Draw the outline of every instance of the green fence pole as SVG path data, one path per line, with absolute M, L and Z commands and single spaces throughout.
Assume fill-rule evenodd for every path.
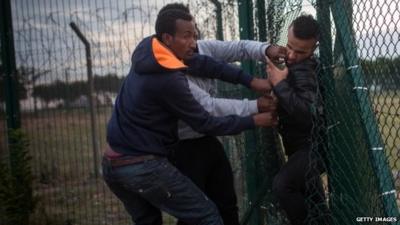
M 245 143 L 246 155 L 245 159 L 246 165 L 246 177 L 247 195 L 249 203 L 246 208 L 246 210 L 255 210 L 248 219 L 247 221 L 241 221 L 242 224 L 247 224 L 256 225 L 260 224 L 260 211 L 251 206 L 257 202 L 255 202 L 257 195 L 257 181 L 258 175 L 256 160 L 257 162 L 257 144 L 256 131 L 245 131 Z M 240 39 L 254 40 L 253 17 L 253 6 L 251 0 L 238 0 L 239 20 L 239 25 Z M 255 70 L 254 62 L 246 61 L 242 63 L 242 68 L 251 74 L 254 74 Z M 243 96 L 251 96 L 251 92 L 247 90 L 243 90 Z
M 339 132 L 336 128 L 338 121 L 335 111 L 339 109 L 336 99 L 338 96 L 335 95 L 336 91 L 333 69 L 334 62 L 333 58 L 332 39 L 331 25 L 330 8 L 330 2 L 323 0 L 317 0 L 316 7 L 317 19 L 320 26 L 320 33 L 322 34 L 319 41 L 320 45 L 319 49 L 321 70 L 319 75 L 320 83 L 324 105 L 324 113 L 326 128 L 323 139 L 323 152 L 326 171 L 328 177 L 329 203 L 335 224 L 346 224 L 346 218 L 339 209 L 344 207 L 340 197 L 341 193 L 346 192 L 342 190 L 344 182 L 341 179 L 346 176 L 337 175 L 341 168 L 346 171 L 351 168 L 346 164 L 335 161 L 333 155 L 339 154 L 340 150 L 337 145 L 331 143 L 338 143 L 334 136 Z M 333 177 L 336 179 L 329 179 Z
M 223 34 L 223 29 L 222 12 L 222 8 L 221 3 L 217 0 L 210 0 L 215 6 L 216 17 L 217 27 L 217 33 L 216 37 L 218 40 L 222 40 L 224 39 Z
M 4 83 L 4 87 L 0 88 L 4 90 L 4 92 L 6 107 L 6 116 L 8 132 L 12 129 L 20 128 L 21 124 L 20 119 L 20 112 L 18 92 L 18 82 L 16 70 L 15 54 L 13 34 L 12 19 L 11 7 L 10 0 L 4 0 L 0 2 L 1 6 L 0 8 L 1 12 L 0 25 L 1 49 L 1 60 L 4 72 L 5 73 L 0 75 L 3 76 Z
M 258 25 L 257 23 L 258 31 L 258 36 L 259 40 L 264 42 L 265 41 L 267 40 L 266 23 L 266 15 L 265 4 L 265 0 L 258 0 L 256 1 L 257 15 L 257 19 Z
M 263 128 L 261 131 L 261 138 L 266 141 L 262 146 L 263 149 L 258 149 L 262 152 L 262 156 L 258 160 L 261 165 L 258 170 L 258 179 L 263 181 L 258 183 L 257 190 L 257 195 L 255 201 L 256 205 L 255 206 L 259 208 L 263 205 L 263 210 L 261 214 L 262 224 L 275 225 L 281 224 L 282 220 L 282 216 L 276 207 L 277 199 L 272 190 L 273 180 L 284 162 L 284 154 L 281 148 L 278 134 L 276 130 L 272 128 Z M 256 7 L 258 35 L 258 40 L 262 42 L 267 41 L 267 22 L 266 1 L 264 0 L 256 0 Z M 263 64 L 258 66 L 258 72 L 266 78 L 265 68 L 265 64 Z M 273 40 L 268 40 L 271 44 Z
M 351 77 L 353 84 L 353 89 L 355 93 L 355 97 L 358 103 L 365 131 L 369 146 L 369 150 L 370 159 L 374 167 L 374 171 L 379 182 L 379 188 L 385 209 L 386 216 L 396 217 L 399 218 L 398 208 L 396 202 L 396 192 L 391 173 L 389 169 L 387 159 L 384 150 L 384 145 L 381 139 L 375 116 L 372 109 L 364 79 L 362 70 L 357 53 L 357 49 L 351 24 L 351 21 L 348 21 L 348 16 L 343 9 L 343 0 L 336 0 L 332 5 L 332 12 L 337 31 L 337 35 L 344 48 L 344 59 L 348 72 Z

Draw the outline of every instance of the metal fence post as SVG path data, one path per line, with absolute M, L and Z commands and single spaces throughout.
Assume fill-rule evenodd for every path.
M 222 10 L 221 3 L 217 0 L 210 0 L 215 6 L 216 7 L 215 12 L 216 12 L 217 28 L 217 33 L 216 37 L 218 40 L 222 40 L 224 39 L 223 34 L 223 27 L 222 14 Z
M 384 204 L 386 216 L 395 217 L 399 216 L 396 200 L 396 191 L 392 177 L 384 150 L 384 145 L 381 139 L 379 130 L 371 105 L 368 94 L 365 87 L 364 75 L 359 60 L 351 22 L 348 18 L 351 18 L 343 8 L 344 0 L 335 0 L 331 7 L 332 12 L 338 35 L 340 41 L 343 46 L 343 55 L 348 74 L 351 76 L 351 81 L 354 88 L 354 96 L 358 106 L 364 127 L 363 127 L 366 137 L 369 149 L 368 152 L 376 176 L 378 180 L 378 184 L 383 204 Z M 399 224 L 400 222 L 395 223 Z
M 98 163 L 98 152 L 99 148 L 97 131 L 96 129 L 95 122 L 97 121 L 96 117 L 96 113 L 94 112 L 95 106 L 95 94 L 93 77 L 92 68 L 92 61 L 91 57 L 90 44 L 89 42 L 81 32 L 80 30 L 74 22 L 71 22 L 70 25 L 73 30 L 84 44 L 85 46 L 87 65 L 87 71 L 89 91 L 88 97 L 90 110 L 90 120 L 92 135 L 93 154 L 94 160 L 94 169 L 95 177 L 98 178 L 98 168 L 99 170 Z
M 0 75 L 3 76 L 4 82 L 4 87 L 0 88 L 4 90 L 6 105 L 6 113 L 8 133 L 9 133 L 10 129 L 15 129 L 20 128 L 21 124 L 20 117 L 20 110 L 18 92 L 18 82 L 16 70 L 15 54 L 13 34 L 12 17 L 11 7 L 10 0 L 1 1 L 1 12 L 0 25 L 1 47 L 1 63 L 3 67 L 4 73 Z
M 267 40 L 266 23 L 266 15 L 265 4 L 265 0 L 257 0 L 256 3 L 257 13 L 258 37 L 260 41 L 265 41 Z
M 245 134 L 245 143 L 246 155 L 245 159 L 246 163 L 246 176 L 247 192 L 249 204 L 248 207 L 250 210 L 255 209 L 251 206 L 257 202 L 255 202 L 257 195 L 257 167 L 256 163 L 257 158 L 256 131 L 247 131 Z M 240 39 L 254 40 L 253 17 L 253 6 L 251 0 L 238 0 L 239 20 L 239 25 Z M 260 212 L 256 209 L 252 214 L 252 216 L 245 220 L 242 219 L 241 224 L 247 224 L 256 225 L 260 224 Z M 254 63 L 247 61 L 242 63 L 242 68 L 251 74 L 254 74 L 255 70 Z M 243 90 L 243 96 L 249 96 L 252 94 L 247 90 Z

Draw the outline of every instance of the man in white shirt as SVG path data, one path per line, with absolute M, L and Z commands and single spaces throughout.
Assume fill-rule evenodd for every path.
M 224 224 L 239 225 L 237 201 L 232 170 L 229 160 L 226 155 L 222 144 L 216 137 L 203 135 L 194 131 L 187 125 L 180 121 L 179 126 L 179 135 L 180 141 L 177 149 L 174 153 L 174 159 L 177 167 L 182 173 L 190 178 L 217 206 L 224 222 Z M 232 114 L 243 116 L 250 115 L 260 112 L 273 111 L 276 107 L 274 100 L 268 97 L 261 97 L 256 100 L 215 98 L 216 88 L 215 81 L 188 76 L 189 83 L 189 87 L 195 99 L 203 106 L 206 111 L 215 116 L 229 115 Z M 265 43 L 244 40 L 224 42 L 220 41 L 210 41 L 198 40 L 198 46 L 199 54 L 209 55 L 214 58 L 230 62 L 249 59 L 260 60 L 264 60 L 267 48 L 270 46 Z

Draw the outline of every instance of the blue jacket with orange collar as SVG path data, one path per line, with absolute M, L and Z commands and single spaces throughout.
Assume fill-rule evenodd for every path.
M 249 87 L 252 77 L 238 68 L 214 60 L 208 56 L 196 55 L 184 63 L 177 59 L 171 51 L 155 38 L 151 36 L 142 40 L 135 50 L 132 57 L 132 66 L 128 75 L 125 79 L 116 100 L 112 115 L 107 127 L 107 140 L 112 149 L 117 152 L 128 155 L 137 155 L 154 154 L 164 156 L 168 155 L 170 149 L 178 142 L 177 123 L 180 118 L 194 129 L 199 132 L 211 135 L 225 135 L 236 134 L 246 129 L 254 128 L 254 122 L 251 116 L 243 117 L 234 116 L 216 117 L 211 116 L 193 97 L 189 89 L 185 73 L 212 78 L 216 78 L 233 83 L 240 83 Z

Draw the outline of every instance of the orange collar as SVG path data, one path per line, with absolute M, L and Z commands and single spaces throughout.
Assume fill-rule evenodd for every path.
M 157 38 L 153 37 L 152 40 L 152 47 L 153 53 L 157 62 L 163 67 L 167 69 L 180 69 L 187 68 L 187 66 L 174 55 L 165 45 L 160 42 Z

